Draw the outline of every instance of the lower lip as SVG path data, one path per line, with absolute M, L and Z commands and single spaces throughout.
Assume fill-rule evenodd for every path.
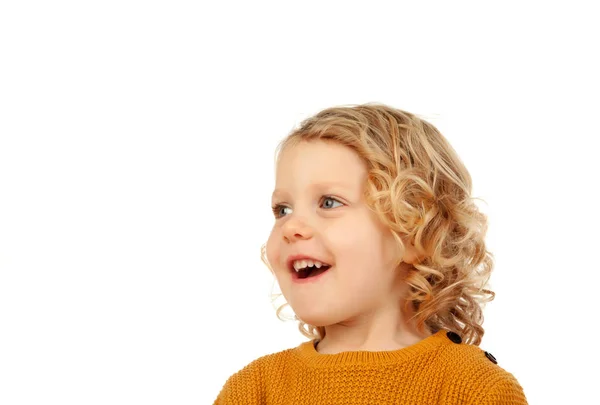
M 332 270 L 333 266 L 326 271 L 316 276 L 312 277 L 303 278 L 299 278 L 298 275 L 295 271 L 292 275 L 292 281 L 295 283 L 301 284 L 305 284 L 315 282 L 321 279 L 324 275 L 328 274 Z

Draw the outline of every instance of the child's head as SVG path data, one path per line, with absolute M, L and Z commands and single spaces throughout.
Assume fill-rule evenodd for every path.
M 300 330 L 309 338 L 324 338 L 326 327 L 365 314 L 371 314 L 395 306 L 422 331 L 426 329 L 433 333 L 442 328 L 460 332 L 466 342 L 479 344 L 483 333 L 481 304 L 494 298 L 494 293 L 484 288 L 493 266 L 493 260 L 485 245 L 486 218 L 478 209 L 471 196 L 471 178 L 455 151 L 434 126 L 410 113 L 379 104 L 368 104 L 350 107 L 329 108 L 306 120 L 282 141 L 278 148 L 275 191 L 273 197 L 275 223 L 267 244 L 263 246 L 262 257 L 277 278 L 282 293 L 300 321 Z

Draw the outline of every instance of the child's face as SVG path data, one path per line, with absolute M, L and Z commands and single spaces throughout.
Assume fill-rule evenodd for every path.
M 397 305 L 399 276 L 394 266 L 398 251 L 396 243 L 388 229 L 380 223 L 366 205 L 363 194 L 367 175 L 366 165 L 354 151 L 347 147 L 335 143 L 320 141 L 303 142 L 282 151 L 276 172 L 276 181 L 273 205 L 278 205 L 275 223 L 267 243 L 267 257 L 273 269 L 284 297 L 301 320 L 316 326 L 326 326 L 353 319 L 362 314 L 369 314 L 386 305 Z M 294 270 L 288 267 L 289 257 L 295 255 L 305 255 L 331 265 L 327 271 L 316 277 L 298 280 L 293 276 Z

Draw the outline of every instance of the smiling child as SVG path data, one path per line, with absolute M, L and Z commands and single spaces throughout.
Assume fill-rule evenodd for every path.
M 328 108 L 302 122 L 278 147 L 275 188 L 272 199 L 275 223 L 261 256 L 274 275 L 289 306 L 293 309 L 301 332 L 310 339 L 299 346 L 258 358 L 228 379 L 214 404 L 527 404 L 523 390 L 514 376 L 499 366 L 494 356 L 478 347 L 484 334 L 482 305 L 495 297 L 486 285 L 493 267 L 493 255 L 485 249 L 486 218 L 473 202 L 471 176 L 450 144 L 433 125 L 413 114 L 380 104 Z

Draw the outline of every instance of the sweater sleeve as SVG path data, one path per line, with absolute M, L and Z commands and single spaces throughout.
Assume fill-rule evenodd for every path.
M 522 388 L 516 379 L 511 375 L 495 383 L 490 390 L 486 392 L 481 403 L 483 405 L 527 405 L 527 401 Z
M 220 392 L 213 405 L 260 405 L 264 403 L 264 393 L 259 362 L 252 362 L 241 370 L 231 376 L 226 382 Z

